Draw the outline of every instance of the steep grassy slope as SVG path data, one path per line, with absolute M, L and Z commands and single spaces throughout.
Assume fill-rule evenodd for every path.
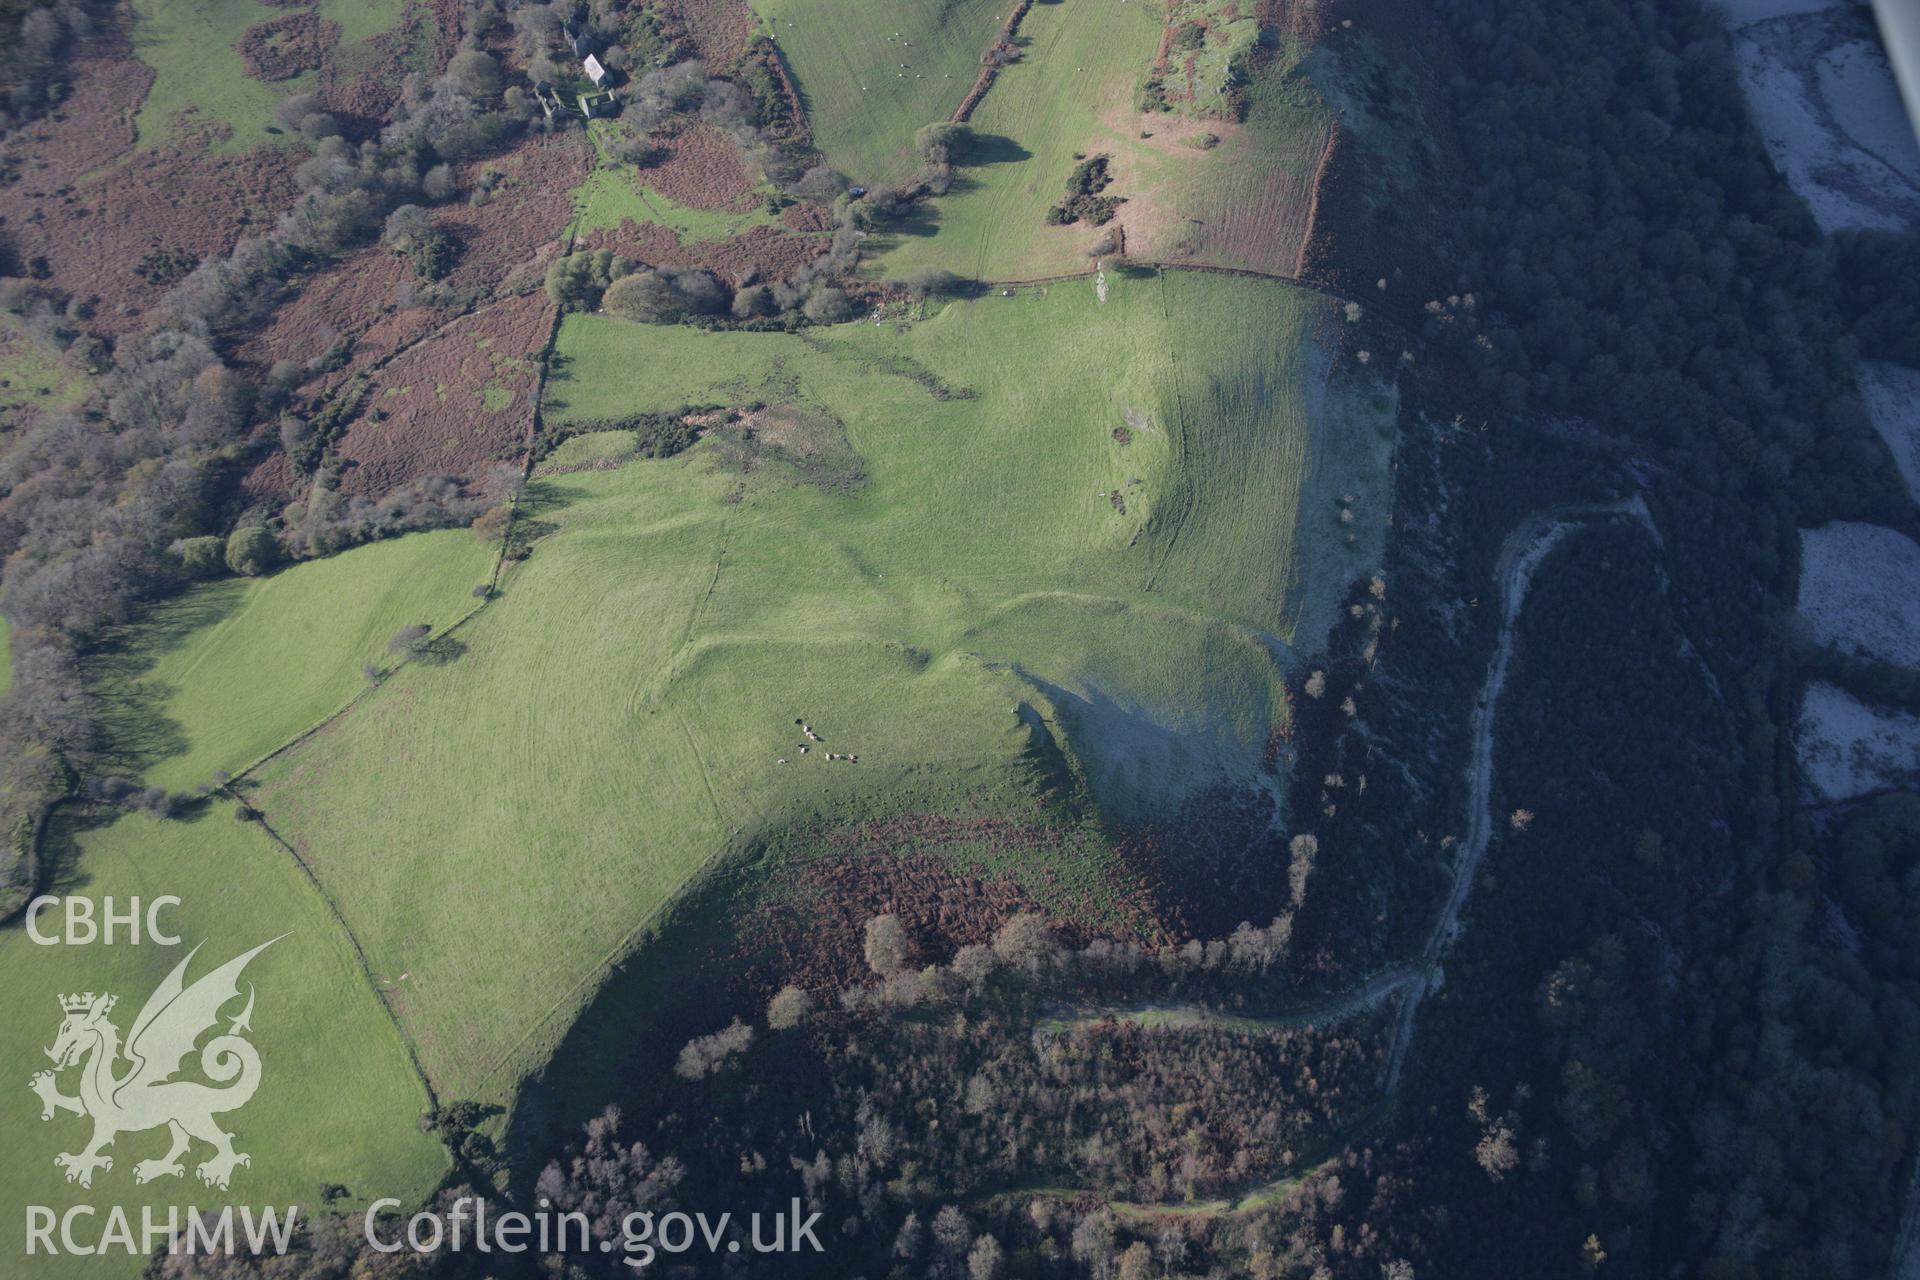
M 416 535 L 250 580 L 206 584 L 161 607 L 86 659 L 125 772 L 178 791 L 236 771 L 270 833 L 213 811 L 171 824 L 133 817 L 77 834 L 61 874 L 93 896 L 179 893 L 189 942 L 207 939 L 209 962 L 291 929 L 254 970 L 267 1089 L 233 1122 L 256 1161 L 235 1190 L 248 1203 L 309 1199 L 322 1182 L 416 1202 L 444 1170 L 438 1146 L 412 1123 L 427 1099 L 409 1052 L 441 1096 L 510 1103 L 556 1051 L 607 978 L 700 876 L 730 876 L 750 852 L 805 846 L 812 830 L 904 815 L 1005 819 L 1059 838 L 1004 865 L 1034 900 L 1097 914 L 1117 877 L 1107 838 L 1223 782 L 1280 792 L 1266 757 L 1288 720 L 1287 676 L 1325 634 L 1343 590 L 1379 564 L 1393 395 L 1341 354 L 1348 330 L 1327 298 L 1263 281 L 1109 269 L 1105 276 L 947 305 L 911 319 L 756 335 L 568 316 L 546 391 L 550 427 L 711 402 L 752 410 L 677 457 L 603 468 L 638 440 L 619 430 L 569 440 L 519 508 L 533 550 L 483 608 L 471 596 L 496 554 L 463 531 Z M 1138 114 L 1132 94 L 1161 34 L 1154 6 L 1059 0 L 1034 7 L 1015 63 L 974 116 L 984 147 L 948 196 L 923 207 L 924 224 L 870 244 L 881 275 L 934 265 L 994 278 L 1078 270 L 1096 231 L 1044 225 L 1079 154 L 1111 153 L 1133 253 L 1285 269 L 1306 218 L 1263 174 L 1300 184 L 1327 138 L 1317 99 L 1289 80 L 1210 150 L 1188 144 L 1207 122 Z M 838 169 L 875 186 L 913 172 L 912 132 L 958 103 L 1012 0 L 907 0 L 895 11 L 758 0 L 804 87 L 818 140 Z M 267 86 L 241 76 L 232 39 L 275 9 L 247 0 L 138 1 L 135 43 L 160 74 L 139 121 L 151 145 L 186 105 L 234 127 L 227 147 L 264 141 L 274 102 L 313 78 Z M 55 992 L 110 987 L 134 1008 L 178 953 L 43 950 L 6 931 L 0 954 L 15 979 L 0 1007 L 22 1029 L 0 1062 L 23 1081 L 52 1032 Z M 577 192 L 578 231 L 649 219 L 697 240 L 771 221 L 763 209 L 725 214 L 670 206 L 607 165 Z M 50 1158 L 79 1140 L 23 1104 L 2 1121 L 18 1202 L 66 1204 Z M 472 613 L 437 661 L 411 661 L 369 690 L 363 664 L 388 665 L 387 637 L 411 622 L 441 628 Z M 389 0 L 323 0 L 349 43 L 399 19 Z M 118 1152 L 110 1195 L 129 1200 L 141 1138 Z M 259 761 L 357 697 L 349 712 L 263 765 Z M 198 1187 L 162 1182 L 153 1204 Z
M 80 1236 L 103 1230 L 105 1205 L 125 1205 L 138 1231 L 140 1206 L 196 1206 L 314 1204 L 321 1185 L 343 1182 L 357 1203 L 389 1195 L 411 1200 L 425 1196 L 446 1170 L 441 1147 L 415 1123 L 429 1102 L 404 1047 L 323 901 L 295 865 L 255 828 L 234 822 L 222 806 L 196 822 L 159 821 L 138 816 L 77 834 L 78 857 L 62 890 L 97 898 L 177 894 L 184 903 L 161 918 L 182 936 L 182 946 L 36 946 L 20 928 L 0 931 L 0 963 L 9 979 L 0 990 L 0 1016 L 11 1030 L 0 1044 L 0 1065 L 13 1095 L 0 1114 L 0 1143 L 10 1155 L 0 1176 L 0 1194 L 13 1209 L 0 1220 L 0 1250 L 12 1274 L 63 1277 L 136 1276 L 145 1257 L 37 1257 L 26 1263 L 23 1206 L 100 1205 L 100 1216 L 79 1225 Z M 124 1133 L 113 1143 L 113 1169 L 96 1173 L 91 1190 L 67 1184 L 52 1157 L 83 1148 L 90 1123 L 65 1112 L 44 1123 L 25 1082 L 50 1064 L 41 1051 L 55 1041 L 64 993 L 104 990 L 120 997 L 112 1018 L 124 1034 L 155 985 L 197 944 L 189 982 L 253 946 L 287 934 L 248 966 L 241 986 L 256 991 L 250 1038 L 261 1055 L 261 1085 L 248 1104 L 220 1118 L 253 1163 L 236 1171 L 228 1192 L 213 1191 L 196 1179 L 193 1167 L 211 1152 L 196 1143 L 184 1176 L 135 1185 L 134 1164 L 164 1154 L 169 1141 L 165 1129 Z M 60 1087 L 73 1094 L 76 1073 L 67 1072 Z
M 1260 785 L 1259 754 L 1284 717 L 1286 649 L 1339 583 L 1372 568 L 1372 537 L 1318 559 L 1300 554 L 1301 502 L 1329 488 L 1357 489 L 1381 468 L 1386 438 L 1378 408 L 1328 376 L 1314 331 L 1331 309 L 1312 295 L 1215 277 L 1117 279 L 1104 305 L 1087 285 L 957 305 L 903 330 L 856 324 L 808 334 L 714 334 L 575 317 L 561 335 L 569 372 L 553 417 L 668 408 L 687 401 L 766 402 L 750 436 L 724 431 L 677 458 L 536 480 L 526 509 L 549 533 L 462 637 L 469 649 L 448 666 L 410 666 L 337 724 L 266 768 L 258 802 L 314 866 L 381 971 L 407 974 L 395 1001 L 431 1076 L 450 1095 L 500 1098 L 549 1051 L 613 958 L 680 887 L 721 852 L 798 823 L 916 811 L 1031 814 L 1061 778 L 1039 762 L 1063 744 L 1111 817 L 1130 818 L 1224 776 Z M 825 739 L 803 745 L 796 717 Z

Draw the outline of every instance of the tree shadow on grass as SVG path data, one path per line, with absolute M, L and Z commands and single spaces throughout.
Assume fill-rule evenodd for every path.
M 872 247 L 881 253 L 907 239 L 925 239 L 936 235 L 939 229 L 937 213 L 930 201 L 922 200 L 914 204 L 909 212 L 886 223 L 884 229 L 873 238 Z
M 64 896 L 75 895 L 92 883 L 93 876 L 81 868 L 79 853 L 79 837 L 85 833 L 107 826 L 121 815 L 83 811 L 68 803 L 57 808 L 48 816 L 41 847 L 45 875 L 35 892 Z
M 178 688 L 147 677 L 163 657 L 184 647 L 194 635 L 231 617 L 242 605 L 248 590 L 245 580 L 236 579 L 207 584 L 148 608 L 138 621 L 112 630 L 87 654 L 82 665 L 87 687 L 96 695 L 102 735 L 102 771 L 139 776 L 158 762 L 192 749 L 182 725 L 167 714 L 166 705 Z
M 1032 158 L 1033 153 L 1012 138 L 1004 135 L 992 134 L 977 134 L 966 155 L 964 168 L 976 168 L 997 164 L 1017 162 Z
M 531 522 L 535 518 L 553 513 L 589 496 L 588 491 L 579 487 L 559 484 L 548 479 L 527 486 L 522 493 L 516 508 L 516 522 Z M 553 531 L 550 526 L 542 532 Z
M 469 648 L 463 642 L 451 636 L 440 636 L 417 647 L 411 652 L 415 659 L 431 666 L 442 666 L 450 664 L 465 654 Z
M 947 191 L 943 195 L 922 198 L 913 202 L 904 213 L 884 224 L 874 235 L 870 243 L 873 252 L 881 254 L 905 241 L 925 239 L 938 234 L 941 223 L 941 202 L 981 190 L 984 184 L 968 171 L 995 165 L 1017 162 L 1032 158 L 1033 153 L 1009 136 L 993 134 L 977 134 L 963 164 L 956 168 Z

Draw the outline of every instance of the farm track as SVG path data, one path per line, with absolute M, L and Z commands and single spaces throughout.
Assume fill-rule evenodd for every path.
M 1421 979 L 1410 966 L 1397 966 L 1380 972 L 1368 981 L 1329 1002 L 1287 1012 L 1260 1015 L 1228 1014 L 1204 1006 L 1177 1004 L 1142 1004 L 1089 1010 L 1071 1017 L 1051 1018 L 1035 1026 L 1034 1040 L 1078 1027 L 1097 1025 L 1110 1018 L 1119 1021 L 1153 1020 L 1160 1025 L 1183 1028 L 1214 1027 L 1225 1029 L 1288 1028 L 1337 1023 L 1374 1008 Z
M 1501 602 L 1500 634 L 1472 718 L 1472 745 L 1466 770 L 1469 786 L 1469 831 L 1456 860 L 1449 894 L 1418 958 L 1381 970 L 1363 984 L 1319 1006 L 1254 1020 L 1276 1026 L 1304 1026 L 1339 1022 L 1397 995 L 1403 998 L 1390 1045 L 1382 1092 L 1384 1108 L 1391 1108 L 1397 1096 L 1422 1000 L 1442 982 L 1442 962 L 1461 932 L 1460 921 L 1494 830 L 1491 800 L 1494 753 L 1494 718 L 1511 667 L 1517 622 L 1535 572 L 1565 537 L 1585 522 L 1625 517 L 1642 522 L 1657 540 L 1659 533 L 1643 500 L 1637 497 L 1610 503 L 1555 508 L 1529 517 L 1507 535 L 1495 564 Z M 1219 1014 L 1197 1006 L 1142 1006 L 1133 1013 L 1190 1018 L 1195 1025 L 1221 1021 Z M 1892 1280 L 1920 1280 L 1920 1257 L 1905 1251 Z M 1298 1180 L 1290 1176 L 1234 1199 L 1227 1211 Z M 1915 1194 L 1903 1230 L 1903 1245 L 1920 1224 L 1920 1194 Z M 1920 1174 L 1916 1174 L 1915 1191 L 1920 1193 Z
M 1493 719 L 1511 662 L 1516 622 L 1533 574 L 1561 541 L 1584 521 L 1631 514 L 1652 524 L 1644 506 L 1636 502 L 1563 509 L 1535 516 L 1508 534 L 1497 567 L 1503 605 L 1499 642 L 1474 712 L 1472 753 L 1467 768 L 1470 787 L 1469 835 L 1461 848 L 1448 898 L 1418 960 L 1381 970 L 1361 985 L 1313 1008 L 1256 1020 L 1277 1027 L 1340 1022 L 1393 998 L 1404 997 L 1391 1044 L 1384 1094 L 1389 1106 L 1396 1095 L 1421 1000 L 1438 984 L 1439 963 L 1461 933 L 1460 920 L 1494 829 L 1491 801 Z M 337 903 L 299 851 L 260 814 L 257 826 L 293 861 L 324 902 L 400 1040 L 432 1106 L 440 1103 L 433 1083 L 422 1066 L 415 1043 L 373 972 L 359 939 Z M 1326 285 L 1297 275 L 1200 263 L 1140 260 L 1128 264 L 1163 272 L 1187 271 L 1262 280 L 1305 290 L 1342 304 L 1352 301 Z M 379 689 L 370 683 L 336 710 L 241 769 L 221 790 L 238 802 L 246 802 L 234 787 L 265 765 L 338 721 Z M 556 308 L 539 356 L 521 467 L 523 477 L 531 473 L 536 440 L 542 428 L 541 405 L 561 320 Z M 1920 1171 L 1916 1171 L 1914 1190 L 1896 1255 L 1896 1280 L 1920 1280 L 1920 1252 L 1907 1252 L 1920 1219 Z M 633 942 L 667 910 L 677 895 L 668 895 L 599 963 L 586 972 L 575 990 L 597 983 L 629 953 Z M 438 338 L 480 308 L 469 305 L 443 323 L 388 353 L 366 370 L 375 374 L 421 344 Z M 1091 278 L 1086 272 L 982 282 L 989 289 L 1036 287 Z M 490 1079 L 566 1004 L 565 999 L 537 1021 L 485 1074 Z M 996 68 L 987 67 L 953 119 L 965 120 L 991 87 Z M 488 585 L 498 587 L 517 516 L 518 498 Z M 488 606 L 489 596 L 432 638 L 450 637 Z M 1033 0 L 1022 0 L 1001 34 L 1009 40 Z M 716 811 L 723 813 L 704 759 L 701 774 Z M 1180 1013 L 1181 1009 L 1140 1007 L 1115 1016 Z M 699 748 L 683 718 L 680 725 L 697 759 Z M 562 253 L 572 250 L 575 228 L 567 226 Z M 1263 1188 L 1237 1198 L 1236 1206 L 1260 1196 Z M 1299 1180 L 1290 1177 L 1270 1185 L 1276 1189 Z M 1194 1009 L 1196 1021 L 1205 1021 L 1205 1011 Z
M 417 1047 L 372 971 L 360 943 L 335 900 L 303 858 L 262 813 L 259 824 L 317 890 L 348 939 L 368 984 L 372 987 L 406 1047 L 408 1056 L 430 1097 L 436 1096 L 432 1082 L 421 1066 Z M 1425 981 L 1404 966 L 1382 973 L 1352 992 L 1299 1017 L 1304 1021 L 1337 1019 L 1418 985 L 1412 1005 L 1425 990 Z M 230 787 L 255 775 L 259 769 L 338 722 L 379 689 L 370 684 L 328 715 L 236 771 Z M 523 477 L 531 472 L 535 441 L 541 429 L 541 400 L 559 330 L 557 312 L 538 360 L 536 383 L 521 466 Z M 583 974 L 570 996 L 597 983 L 631 951 L 633 942 L 657 922 L 669 901 L 645 916 L 602 961 Z M 1327 288 L 1287 276 L 1253 270 L 1193 264 L 1141 263 L 1159 272 L 1186 270 L 1261 279 L 1304 288 L 1339 301 Z M 568 1001 L 564 998 L 527 1028 L 524 1034 L 486 1070 L 484 1079 L 495 1077 Z M 488 606 L 491 595 L 431 638 L 438 640 L 455 634 Z M 513 531 L 512 521 L 497 553 L 489 586 L 497 589 L 506 567 L 506 553 Z M 465 310 L 435 330 L 387 356 L 375 368 L 384 366 L 420 341 L 428 341 L 470 313 Z M 1085 278 L 1082 272 L 1067 275 L 997 283 L 1001 287 L 1062 283 Z M 1411 1029 L 1410 1013 L 1396 1039 L 1394 1084 L 1401 1051 Z M 563 253 L 573 244 L 575 228 L 570 225 L 563 235 Z M 708 791 L 718 811 L 720 807 L 708 776 Z M 724 551 L 715 566 L 716 579 L 724 566 Z M 515 522 L 519 517 L 519 497 L 514 496 Z
M 1395 974 L 1394 985 L 1405 985 L 1409 991 L 1391 1047 L 1385 1091 L 1390 1097 L 1397 1092 L 1422 1000 L 1441 980 L 1441 963 L 1461 932 L 1460 921 L 1494 830 L 1491 799 L 1494 758 L 1494 720 L 1511 665 L 1517 622 L 1534 573 L 1568 533 L 1582 522 L 1626 516 L 1654 527 L 1645 505 L 1638 497 L 1614 503 L 1563 507 L 1536 514 L 1520 524 L 1505 538 L 1494 569 L 1502 607 L 1499 638 L 1472 719 L 1472 745 L 1466 770 L 1469 787 L 1468 833 L 1455 864 L 1450 891 L 1418 959 L 1374 978 L 1374 983 Z
M 1342 1019 L 1394 996 L 1405 996 L 1390 1058 L 1386 1096 L 1395 1092 L 1418 1005 L 1433 981 L 1420 965 L 1402 965 L 1379 973 L 1358 988 L 1312 1010 L 1288 1016 L 1302 1024 Z M 433 1083 L 423 1068 L 416 1045 L 375 976 L 360 941 L 335 900 L 299 852 L 260 813 L 258 826 L 298 867 L 326 905 L 351 947 L 362 972 L 394 1027 L 430 1100 L 437 1099 Z M 1508 603 L 1496 665 L 1476 713 L 1476 731 L 1488 739 L 1483 748 L 1477 740 L 1471 769 L 1477 810 L 1484 810 L 1490 793 L 1491 711 L 1510 656 L 1512 624 L 1528 575 L 1551 547 L 1551 540 L 1517 567 L 1521 586 Z M 1492 825 L 1490 814 L 1475 812 L 1479 848 L 1470 840 L 1456 872 L 1453 891 L 1422 959 L 1430 967 L 1452 938 Z M 1150 260 L 1133 263 L 1159 272 L 1187 271 L 1262 280 L 1303 289 L 1342 304 L 1350 301 L 1326 285 L 1297 275 L 1206 264 Z M 523 479 L 531 474 L 536 443 L 542 428 L 541 408 L 560 325 L 557 308 L 540 352 L 520 468 Z M 379 688 L 371 683 L 330 714 L 241 769 L 223 791 L 241 800 L 234 787 L 266 764 L 340 720 Z M 671 896 L 645 918 L 600 962 L 583 975 L 575 990 L 592 985 L 614 968 L 672 900 Z M 469 305 L 442 324 L 389 352 L 366 371 L 375 374 L 423 343 L 438 338 L 480 308 Z M 565 999 L 533 1024 L 485 1073 L 488 1079 L 496 1076 L 565 1003 Z M 998 68 L 987 66 L 952 118 L 966 120 L 992 86 Z M 1083 279 L 1085 272 L 984 283 L 988 289 L 1037 286 Z M 519 513 L 518 494 L 489 584 L 497 589 Z M 1033 0 L 1021 0 L 999 33 L 1001 42 L 1011 39 Z M 434 638 L 450 636 L 487 606 L 491 594 Z M 572 250 L 578 229 L 577 217 L 563 230 L 561 253 Z M 711 801 L 720 809 L 704 760 L 701 768 Z M 1565 525 L 1549 524 L 1552 540 L 1565 531 Z M 681 726 L 697 755 L 697 746 L 683 720 Z M 597 143 L 588 134 L 585 143 L 597 152 Z

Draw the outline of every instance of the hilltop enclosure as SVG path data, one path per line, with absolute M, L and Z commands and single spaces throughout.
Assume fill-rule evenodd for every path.
M 1063 783 L 1038 761 L 1065 751 L 1106 818 L 1124 825 L 1219 782 L 1269 789 L 1261 757 L 1285 721 L 1290 645 L 1326 628 L 1345 583 L 1374 567 L 1381 533 L 1378 487 L 1391 439 L 1391 396 L 1328 370 L 1315 331 L 1334 323 L 1320 299 L 1228 279 L 1147 275 L 1121 283 L 1103 306 L 1085 286 L 959 305 L 903 332 L 852 326 L 810 338 L 663 330 L 606 319 L 570 319 L 560 338 L 567 376 L 550 384 L 550 420 L 600 414 L 609 371 L 647 354 L 643 393 L 616 396 L 627 413 L 722 401 L 748 411 L 677 456 L 536 478 L 524 506 L 541 539 L 461 637 L 463 654 L 445 665 L 409 664 L 344 719 L 269 764 L 256 799 L 340 904 L 377 968 L 411 975 L 394 1002 L 434 1083 L 453 1094 L 497 1096 L 539 1062 L 603 970 L 689 878 L 743 841 L 830 815 L 961 812 L 1045 817 L 1043 796 Z M 1356 497 L 1362 524 L 1337 521 L 1339 494 Z M 798 737 L 796 717 L 823 735 L 814 745 Z

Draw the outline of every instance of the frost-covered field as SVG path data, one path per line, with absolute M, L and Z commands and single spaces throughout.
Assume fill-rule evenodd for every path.
M 1737 61 L 1755 122 L 1777 164 L 1826 230 L 1854 227 L 1896 228 L 1920 222 L 1920 149 L 1871 17 L 1865 10 L 1807 0 L 1746 0 L 1727 5 L 1734 26 Z
M 1796 750 L 1806 782 L 1823 801 L 1837 802 L 1895 786 L 1913 787 L 1920 782 L 1920 716 L 1871 707 L 1833 684 L 1816 682 L 1807 687 L 1795 734 Z
M 1802 531 L 1802 564 L 1798 608 L 1816 641 L 1853 653 L 1920 669 L 1920 545 L 1893 529 L 1864 523 L 1838 522 Z
M 1862 361 L 1857 370 L 1858 384 L 1875 426 L 1886 441 L 1909 491 L 1920 502 L 1920 370 L 1878 362 Z

